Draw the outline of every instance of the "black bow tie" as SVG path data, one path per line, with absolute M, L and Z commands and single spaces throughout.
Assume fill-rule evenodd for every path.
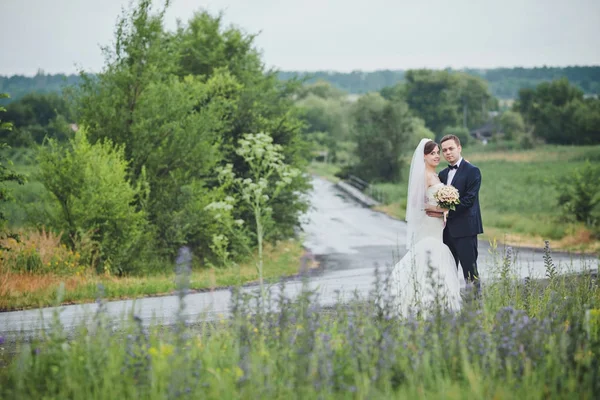
M 448 165 L 448 167 L 450 170 L 455 169 L 459 168 L 458 167 L 458 164 L 454 165 L 455 166 L 451 165 Z

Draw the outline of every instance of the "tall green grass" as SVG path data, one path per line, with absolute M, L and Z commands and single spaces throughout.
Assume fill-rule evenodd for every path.
M 487 160 L 486 154 L 472 154 L 473 162 L 481 169 L 484 182 L 480 191 L 482 212 L 485 224 L 511 232 L 535 235 L 548 239 L 560 239 L 574 232 L 578 226 L 563 221 L 557 203 L 560 188 L 556 185 L 567 184 L 570 176 L 574 171 L 584 166 L 586 159 L 600 158 L 600 147 L 562 147 L 550 146 L 545 148 L 531 150 L 526 152 L 507 154 L 506 160 L 498 159 Z
M 584 228 L 582 224 L 575 224 L 562 218 L 557 201 L 559 188 L 556 184 L 566 184 L 571 174 L 577 169 L 583 167 L 586 160 L 600 161 L 600 146 L 543 146 L 532 150 L 514 151 L 494 151 L 486 146 L 479 146 L 474 148 L 463 148 L 463 156 L 481 169 L 482 177 L 482 185 L 480 191 L 480 202 L 484 227 L 495 233 L 515 234 L 546 239 L 557 240 L 573 235 Z M 398 184 L 374 184 L 374 188 L 382 194 L 380 200 L 388 206 L 385 210 L 400 218 L 404 218 L 406 200 L 407 170 L 404 170 L 404 180 Z M 440 170 L 445 166 L 442 162 Z
M 35 179 L 35 174 L 38 169 L 37 163 L 35 160 L 35 150 L 27 148 L 19 148 L 15 149 L 10 149 L 8 156 L 12 163 L 15 170 L 27 177 L 27 181 L 23 186 L 12 182 L 7 183 L 7 186 L 10 191 L 14 201 L 5 204 L 6 212 L 9 226 L 13 229 L 18 229 L 26 225 L 35 226 L 41 226 L 47 223 L 46 218 L 47 212 L 52 212 L 49 200 L 50 193 L 46 190 L 42 183 Z
M 441 308 L 432 309 L 424 316 L 395 317 L 390 301 L 379 302 L 385 282 L 378 276 L 376 287 L 368 298 L 357 296 L 349 302 L 339 302 L 332 307 L 321 307 L 316 294 L 306 289 L 294 302 L 277 292 L 264 298 L 261 294 L 233 292 L 230 318 L 187 325 L 183 301 L 172 327 L 145 326 L 139 317 L 130 315 L 114 328 L 102 304 L 70 341 L 60 323 L 57 311 L 47 334 L 40 340 L 20 343 L 17 351 L 0 370 L 0 398 L 84 398 L 88 399 L 241 398 L 347 399 L 436 398 L 594 399 L 600 394 L 600 296 L 597 279 L 588 273 L 575 277 L 559 277 L 547 253 L 547 282 L 515 280 L 511 254 L 499 256 L 498 279 L 485 284 L 479 298 L 467 294 L 461 313 L 447 313 Z M 178 281 L 180 298 L 184 299 L 187 286 L 184 273 Z

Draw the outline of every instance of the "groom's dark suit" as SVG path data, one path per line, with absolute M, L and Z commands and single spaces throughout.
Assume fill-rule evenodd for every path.
M 458 269 L 458 262 L 462 266 L 465 279 L 469 282 L 479 278 L 477 266 L 478 249 L 477 240 L 477 235 L 483 232 L 479 201 L 479 191 L 481 184 L 481 174 L 478 168 L 462 159 L 450 184 L 459 191 L 460 202 L 455 211 L 449 212 L 446 226 L 443 233 L 443 241 L 450 249 L 455 259 Z M 450 168 L 446 168 L 439 173 L 439 177 L 443 184 L 447 184 Z

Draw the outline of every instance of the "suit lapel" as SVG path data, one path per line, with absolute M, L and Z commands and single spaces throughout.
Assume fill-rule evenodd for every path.
M 457 169 L 452 181 L 452 186 L 456 186 L 455 184 L 461 175 L 462 175 L 461 172 L 462 170 L 463 172 L 466 167 L 466 161 L 463 159 L 458 168 L 459 169 Z

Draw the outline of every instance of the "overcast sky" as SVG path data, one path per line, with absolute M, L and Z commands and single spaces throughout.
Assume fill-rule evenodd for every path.
M 226 22 L 237 26 L 250 33 L 260 33 L 256 41 L 266 64 L 283 70 L 334 70 L 338 71 L 391 69 L 463 67 L 490 68 L 494 67 L 533 66 L 600 65 L 600 0 L 297 0 L 173 0 L 166 18 L 166 27 L 173 30 L 177 18 L 185 21 L 197 10 L 203 8 L 213 12 L 224 11 Z M 103 58 L 98 46 L 112 43 L 115 22 L 122 7 L 129 4 L 129 0 L 0 0 L 0 75 L 20 74 L 33 75 L 39 68 L 48 73 L 73 73 L 79 67 L 96 72 L 102 70 Z

